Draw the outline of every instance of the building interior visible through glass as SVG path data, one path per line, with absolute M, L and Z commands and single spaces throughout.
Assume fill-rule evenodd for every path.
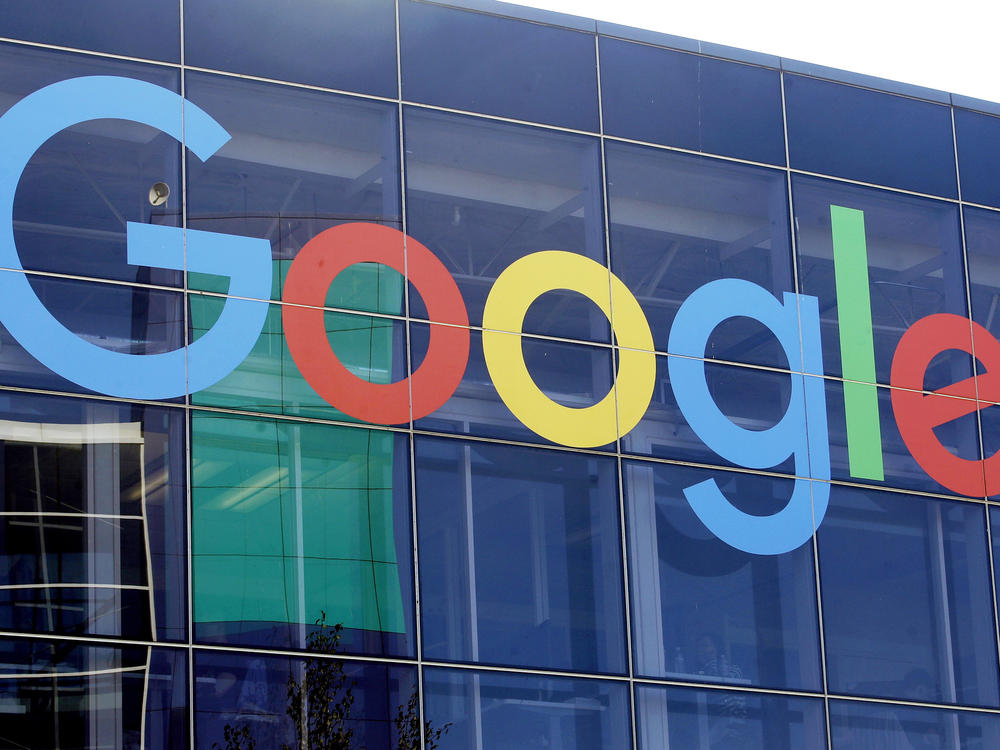
M 142 423 L 62 424 L 0 420 L 3 460 L 3 547 L 5 560 L 0 608 L 5 628 L 34 632 L 91 634 L 157 640 L 146 488 L 164 484 L 166 470 L 147 478 Z M 31 746 L 57 747 L 66 740 L 94 747 L 125 747 L 138 737 L 146 709 L 146 693 L 152 648 L 86 648 L 70 642 L 23 641 L 11 656 L 30 656 L 31 661 L 9 664 L 0 683 L 0 705 L 6 741 Z M 81 723 L 75 706 L 101 706 L 100 713 Z M 41 712 L 52 712 L 52 725 L 36 722 Z M 75 733 L 59 726 L 60 720 L 77 725 Z

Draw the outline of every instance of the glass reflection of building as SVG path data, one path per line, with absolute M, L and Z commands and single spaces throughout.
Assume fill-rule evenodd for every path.
M 210 330 L 230 292 L 225 278 L 127 264 L 124 225 L 131 221 L 268 239 L 274 279 L 263 329 L 249 356 L 226 378 L 185 398 L 147 403 L 92 394 L 42 366 L 2 327 L 0 338 L 0 747 L 178 750 L 321 745 L 340 731 L 339 747 L 399 750 L 429 749 L 976 750 L 1000 746 L 995 497 L 957 497 L 913 459 L 893 418 L 891 364 L 902 333 L 927 314 L 958 314 L 1000 334 L 1000 106 L 729 48 L 483 0 L 332 0 L 294 3 L 198 1 L 59 3 L 49 13 L 11 4 L 0 22 L 0 112 L 51 82 L 91 74 L 138 78 L 182 95 L 220 122 L 232 138 L 205 162 L 156 129 L 119 120 L 91 120 L 56 134 L 33 156 L 17 186 L 13 231 L 24 272 L 57 320 L 94 345 L 139 356 L 175 350 Z M 684 489 L 710 478 L 741 511 L 765 516 L 781 509 L 797 476 L 793 459 L 756 471 L 718 456 L 689 426 L 671 385 L 669 333 L 680 306 L 697 288 L 720 277 L 748 280 L 778 297 L 791 291 L 818 298 L 831 469 L 830 507 L 814 540 L 780 556 L 749 555 L 712 536 L 685 498 Z M 438 410 L 398 425 L 365 424 L 319 397 L 298 370 L 283 332 L 283 281 L 303 246 L 324 229 L 365 221 L 397 229 L 431 249 L 455 280 L 468 310 L 472 350 L 458 389 Z M 540 249 L 576 252 L 605 266 L 628 286 L 650 324 L 657 371 L 652 399 L 639 424 L 616 442 L 590 449 L 564 449 L 526 428 L 500 399 L 483 358 L 483 309 L 493 283 L 509 264 Z M 328 343 L 352 375 L 372 383 L 400 382 L 425 359 L 433 326 L 420 290 L 386 266 L 359 263 L 337 277 L 323 304 Z M 535 383 L 558 404 L 583 408 L 614 385 L 620 345 L 606 317 L 581 294 L 554 289 L 528 308 L 520 349 Z M 881 444 L 882 479 L 852 474 L 842 339 L 830 206 L 863 211 L 874 360 L 871 424 Z M 789 407 L 794 374 L 780 341 L 755 320 L 733 317 L 714 330 L 704 353 L 707 385 L 722 413 L 749 434 L 775 424 Z M 1000 448 L 993 403 L 985 398 L 966 416 L 935 428 L 934 437 L 970 465 Z M 933 360 L 922 387 L 932 392 L 990 367 L 952 351 Z M 157 182 L 171 189 L 166 202 L 148 200 Z

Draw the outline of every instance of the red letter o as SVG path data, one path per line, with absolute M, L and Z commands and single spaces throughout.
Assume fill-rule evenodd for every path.
M 296 256 L 288 272 L 283 291 L 283 322 L 286 339 L 294 361 L 309 384 L 322 398 L 350 416 L 372 423 L 400 424 L 410 421 L 411 386 L 413 419 L 424 417 L 445 403 L 460 383 L 466 367 L 470 345 L 467 311 L 457 285 L 440 260 L 422 244 L 392 228 L 369 223 L 349 223 L 325 230 L 307 243 Z M 338 274 L 351 265 L 364 262 L 380 263 L 401 272 L 419 290 L 432 322 L 447 325 L 431 325 L 429 347 L 423 362 L 407 379 L 389 384 L 369 383 L 350 373 L 339 360 L 330 347 L 324 322 L 324 306 L 329 287 Z

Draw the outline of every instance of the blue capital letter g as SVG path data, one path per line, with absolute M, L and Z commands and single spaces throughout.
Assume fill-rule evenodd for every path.
M 82 339 L 60 323 L 41 303 L 24 273 L 0 273 L 0 321 L 30 354 L 54 372 L 85 388 L 118 397 L 148 399 L 173 398 L 208 387 L 224 377 L 245 358 L 260 334 L 266 315 L 272 275 L 270 245 L 267 240 L 127 222 L 127 259 L 132 263 L 230 276 L 229 295 L 251 299 L 227 299 L 219 320 L 206 334 L 188 347 L 158 354 L 136 355 L 108 350 Z M 118 77 L 96 76 L 65 80 L 42 88 L 18 102 L 0 118 L 0 266 L 23 271 L 15 244 L 13 228 L 13 203 L 20 176 L 38 147 L 59 131 L 90 119 L 117 119 L 133 121 L 159 129 L 182 142 L 204 161 L 229 140 L 229 134 L 202 110 L 171 91 L 144 81 Z

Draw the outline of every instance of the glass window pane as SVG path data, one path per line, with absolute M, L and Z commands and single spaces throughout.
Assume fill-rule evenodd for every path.
M 951 198 L 957 197 L 954 152 L 950 108 L 937 104 L 827 81 L 786 74 L 784 80 L 790 166 L 794 168 Z
M 418 438 L 415 444 L 421 582 L 423 653 L 426 659 L 470 661 L 526 667 L 621 673 L 625 668 L 622 576 L 615 460 L 555 451 L 443 439 Z
M 412 101 L 595 132 L 598 128 L 597 83 L 594 35 L 571 30 L 409 0 L 399 2 L 403 98 Z
M 63 641 L 13 639 L 0 641 L 0 710 L 3 714 L 1 735 L 7 747 L 37 750 L 88 750 L 92 748 L 146 748 L 150 750 L 186 750 L 189 738 L 187 663 L 187 650 L 136 646 L 102 646 Z
M 201 642 L 304 649 L 324 616 L 328 625 L 343 627 L 339 646 L 345 652 L 405 656 L 413 654 L 413 592 L 411 559 L 408 442 L 404 434 L 319 424 L 194 412 L 191 420 L 195 638 Z
M 973 320 L 983 326 L 995 337 L 1000 336 L 1000 213 L 972 207 L 964 206 L 963 212 L 970 290 L 971 314 Z
M 945 487 L 932 477 L 914 457 L 904 442 L 893 409 L 890 388 L 878 386 L 875 394 L 876 412 L 870 426 L 879 430 L 874 436 L 863 431 L 858 424 L 868 429 L 864 422 L 856 423 L 853 437 L 849 434 L 845 413 L 845 384 L 838 380 L 827 380 L 825 385 L 832 479 L 877 484 L 919 491 L 955 495 L 957 491 Z M 934 439 L 941 443 L 949 453 L 971 462 L 980 460 L 979 427 L 973 401 L 967 400 L 971 412 L 964 416 L 942 424 L 933 429 Z M 852 440 L 867 440 L 867 451 L 880 451 L 884 480 L 879 480 L 859 471 L 852 473 L 849 450 Z M 931 397 L 929 407 L 944 396 Z M 973 465 L 971 471 L 981 472 L 980 466 Z
M 954 204 L 806 177 L 792 176 L 800 291 L 819 299 L 823 359 L 826 374 L 868 381 L 856 373 L 842 373 L 841 336 L 849 343 L 863 338 L 864 330 L 840 331 L 838 300 L 850 300 L 853 305 L 862 304 L 865 293 L 869 297 L 873 332 L 876 382 L 888 384 L 894 353 L 902 334 L 919 319 L 938 312 L 967 316 L 965 279 L 958 211 Z M 936 358 L 926 374 L 924 388 L 934 390 L 971 376 L 970 356 L 954 350 Z M 834 245 L 831 208 L 835 206 L 863 213 L 850 215 L 864 222 L 864 252 L 851 252 L 856 247 L 841 239 Z M 837 265 L 858 284 L 838 291 L 835 273 Z M 860 263 L 866 252 L 867 268 Z
M 472 329 L 469 361 L 460 384 L 449 400 L 431 414 L 414 422 L 416 428 L 430 431 L 467 434 L 530 442 L 551 442 L 530 428 L 503 403 L 487 368 L 483 351 L 481 331 Z M 571 408 L 584 408 L 600 402 L 611 390 L 613 373 L 613 350 L 609 347 L 598 347 L 526 336 L 521 339 L 522 356 L 533 382 L 548 397 L 559 404 Z M 410 331 L 413 363 L 416 368 L 428 348 L 431 325 L 411 322 Z M 615 427 L 612 414 L 605 427 L 610 437 L 614 437 Z M 598 448 L 614 449 L 614 442 Z
M 631 612 L 636 673 L 664 679 L 820 690 L 819 638 L 812 547 L 809 543 L 783 555 L 753 555 L 733 548 L 714 536 L 700 521 L 683 496 L 683 489 L 714 478 L 726 496 L 748 513 L 767 514 L 779 511 L 792 492 L 792 480 L 629 461 L 624 466 L 630 570 Z
M 281 286 L 291 263 L 302 246 L 326 228 L 349 222 L 374 222 L 400 228 L 398 137 L 396 106 L 297 88 L 197 73 L 187 73 L 186 96 L 220 122 L 233 137 L 207 162 L 188 158 L 188 226 L 194 229 L 269 239 L 272 246 L 273 278 L 272 299 L 280 298 Z M 352 266 L 339 276 L 327 298 L 330 305 L 391 314 L 402 314 L 402 276 L 387 268 L 365 264 Z M 224 293 L 229 290 L 223 277 L 192 274 L 188 279 L 191 288 Z
M 14 203 L 14 235 L 22 268 L 139 283 L 180 286 L 183 278 L 180 271 L 127 264 L 126 256 L 126 221 L 179 227 L 182 188 L 180 178 L 181 145 L 172 137 L 151 127 L 123 120 L 93 119 L 60 132 L 43 143 L 27 164 L 19 180 Z M 145 81 L 179 93 L 179 75 L 175 70 L 115 60 L 0 44 L 0 108 L 4 109 L 44 86 L 72 77 L 100 75 L 122 76 Z M 158 182 L 166 183 L 171 193 L 164 204 L 153 206 L 149 199 L 150 189 Z M 21 13 L 12 8 L 29 6 L 18 3 L 6 3 L 5 12 Z M 32 14 L 40 17 L 49 15 L 33 7 Z M 145 18 L 140 27 L 148 28 L 152 19 Z M 88 17 L 96 11 L 88 6 Z
M 561 750 L 625 750 L 632 747 L 627 683 L 598 680 L 427 668 L 423 672 L 424 692 L 424 716 L 434 730 L 448 725 L 448 731 L 440 737 L 440 750 L 466 750 L 471 747 L 486 750 L 505 750 L 509 748 L 549 748 Z
M 465 300 L 471 325 L 481 326 L 483 306 L 497 276 L 513 262 L 530 253 L 547 250 L 575 251 L 604 265 L 605 256 L 599 143 L 597 139 L 411 108 L 405 112 L 408 232 L 437 255 L 455 278 Z M 523 327 L 526 332 L 588 340 L 609 341 L 609 323 L 598 307 L 577 292 L 554 291 L 542 295 L 530 308 Z M 425 303 L 410 294 L 411 315 L 426 318 Z
M 195 708 L 195 747 L 199 750 L 300 748 L 304 740 L 309 748 L 411 748 L 406 740 L 419 740 L 412 727 L 419 726 L 415 667 L 353 662 L 327 658 L 306 659 L 220 651 L 194 651 L 194 669 L 196 677 Z M 339 634 L 332 627 L 314 630 L 306 648 L 314 653 L 340 653 Z
M 778 423 L 789 409 L 793 382 L 803 376 L 766 370 L 709 362 L 705 366 L 705 378 L 710 394 L 721 412 L 740 427 L 750 432 L 764 430 Z M 657 355 L 655 385 L 650 405 L 634 429 L 622 437 L 622 450 L 631 454 L 718 465 L 737 465 L 716 453 L 690 427 L 681 411 L 669 377 L 669 356 Z M 791 474 L 795 473 L 794 459 L 791 455 L 781 463 L 768 469 Z M 799 469 L 800 475 L 808 475 L 807 466 Z
M 247 357 L 231 372 L 215 384 L 191 395 L 193 404 L 342 421 L 361 421 L 336 407 L 353 410 L 367 398 L 358 391 L 341 394 L 341 401 L 335 405 L 323 399 L 302 375 L 289 349 L 282 322 L 283 304 L 271 303 L 269 307 L 263 330 Z M 329 346 L 346 370 L 361 383 L 386 384 L 403 380 L 407 375 L 405 323 L 400 320 L 341 312 L 327 311 L 324 315 Z M 189 295 L 189 322 L 192 340 L 197 340 L 216 322 L 227 298 L 211 295 Z M 408 416 L 400 421 L 407 424 Z
M 832 487 L 828 512 L 818 535 L 828 685 L 833 692 L 907 699 L 914 675 L 921 675 L 928 701 L 996 706 L 998 681 L 994 617 L 983 505 L 836 486 Z
M 703 690 L 645 685 L 636 685 L 638 750 L 671 750 L 675 748 L 737 750 L 826 750 L 826 734 L 824 708 L 822 700 L 714 690 Z
M 1000 336 L 1000 246 L 1000 216 L 996 212 L 964 206 L 963 211 L 972 319 L 995 338 Z M 992 384 L 992 379 L 984 376 L 997 366 L 989 355 L 988 341 L 977 340 L 977 351 L 987 350 L 975 364 L 978 375 L 977 395 L 982 405 L 993 404 L 980 412 L 983 455 L 992 458 L 1000 448 L 1000 407 L 995 406 L 1000 400 L 1000 392 Z M 988 486 L 987 494 L 997 496 L 997 477 L 1000 470 L 994 462 L 988 461 L 983 465 Z
M 678 308 L 698 287 L 720 278 L 742 278 L 766 288 L 778 297 L 794 288 L 788 222 L 786 179 L 782 172 L 630 145 L 611 143 L 606 144 L 612 269 L 638 299 L 653 332 L 655 348 L 666 352 L 670 329 Z M 760 324 L 748 318 L 733 318 L 720 325 L 710 339 L 705 357 L 787 368 L 787 361 L 777 340 Z
M 231 4 L 222 0 L 199 0 L 184 6 L 186 64 L 190 65 L 395 98 L 397 90 L 395 11 L 393 0 L 306 0 L 293 7 L 264 0 L 244 0 L 236 12 Z
M 9 38 L 170 62 L 180 62 L 180 10 L 178 0 L 150 3 L 136 3 L 129 0 L 89 0 L 86 4 L 71 0 L 48 0 L 43 13 L 34 3 L 13 2 L 4 2 L 3 36 Z
M 139 355 L 156 354 L 180 349 L 184 344 L 183 294 L 147 288 L 72 280 L 28 274 L 26 278 L 43 305 L 62 325 L 84 340 L 98 347 L 118 352 Z M 0 348 L 4 352 L 0 364 L 0 382 L 4 385 L 74 392 L 87 392 L 84 388 L 51 371 L 31 356 L 5 328 L 0 327 Z M 0 270 L 0 274 L 11 274 L 15 272 Z
M 112 636 L 141 640 L 186 638 L 186 620 L 185 421 L 181 410 L 0 391 L 0 477 L 3 487 L 0 516 L 0 630 Z
M 1000 719 L 997 715 L 968 711 L 954 711 L 911 706 L 832 700 L 830 704 L 830 719 L 833 750 L 856 750 L 860 748 L 869 748 L 881 750 L 918 750 L 945 747 L 949 750 L 974 750 L 1000 746 Z M 912 700 L 926 700 L 926 678 L 915 673 L 910 680 Z
M 996 180 L 996 165 L 1000 159 L 1000 118 L 985 114 L 955 108 L 954 113 L 959 170 L 961 183 L 962 198 L 966 201 L 1000 207 L 1000 188 Z
M 774 164 L 785 164 L 779 71 L 605 37 L 600 37 L 600 53 L 604 132 L 610 135 Z

